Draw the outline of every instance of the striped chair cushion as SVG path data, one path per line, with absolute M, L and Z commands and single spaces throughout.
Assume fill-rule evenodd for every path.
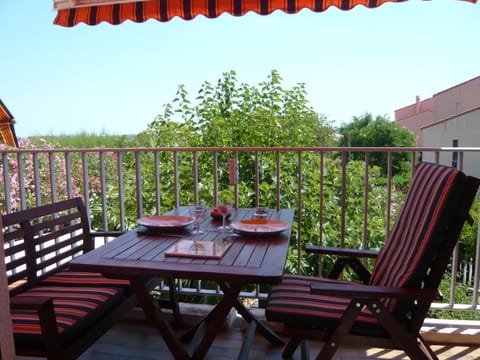
M 315 278 L 307 276 L 285 274 L 280 285 L 274 286 L 269 295 L 268 304 L 265 310 L 266 318 L 270 321 L 278 321 L 292 326 L 299 325 L 303 328 L 316 328 L 320 327 L 329 328 L 335 325 L 342 316 L 346 308 L 350 302 L 350 299 L 341 298 L 319 295 L 312 295 L 310 292 L 310 287 L 312 283 L 328 282 L 340 283 L 342 280 L 332 280 L 324 278 Z M 377 321 L 366 308 L 358 319 L 363 332 L 368 331 L 383 334 L 377 326 Z
M 58 329 L 62 343 L 68 342 L 75 337 L 85 329 L 88 328 L 107 311 L 124 299 L 124 291 L 118 288 L 75 286 L 37 286 L 23 293 L 22 296 L 37 297 L 48 297 L 53 299 L 54 309 L 56 317 Z M 17 346 L 34 347 L 42 347 L 41 331 L 38 316 L 35 311 L 25 310 L 11 310 L 11 315 L 13 326 L 14 336 Z
M 457 170 L 450 167 L 439 166 L 428 163 L 421 163 L 417 169 L 411 185 L 388 240 L 377 258 L 369 284 L 381 286 L 389 286 L 399 288 L 419 288 L 427 275 L 427 271 L 443 243 L 444 238 L 443 234 L 453 216 L 452 212 L 457 208 L 457 204 L 465 179 L 465 175 Z M 385 300 L 385 304 L 392 312 L 397 304 L 393 301 Z
M 42 284 L 57 285 L 61 285 L 90 286 L 95 285 L 93 286 L 124 287 L 129 287 L 130 285 L 128 280 L 121 279 L 117 279 L 109 278 L 104 276 L 100 273 L 90 272 L 86 272 L 72 271 L 68 270 L 59 271 L 52 275 L 42 280 Z

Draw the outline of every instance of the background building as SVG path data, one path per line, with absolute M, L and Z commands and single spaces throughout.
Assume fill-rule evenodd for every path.
M 417 146 L 430 147 L 480 147 L 480 76 L 432 95 L 433 97 L 422 101 L 417 97 L 416 103 L 399 109 L 395 111 L 395 120 L 398 124 L 407 128 L 415 133 L 417 137 Z M 463 160 L 463 168 L 465 172 L 475 176 L 480 176 L 480 155 L 476 153 L 465 153 Z M 440 155 L 440 162 L 445 165 L 458 166 L 458 153 L 446 153 Z M 435 161 L 435 155 L 431 153 L 424 153 L 422 159 L 426 161 Z
M 417 140 L 416 145 L 419 146 L 423 146 L 422 132 L 421 128 L 426 125 L 434 122 L 434 98 L 430 98 L 421 101 L 418 95 L 414 104 L 395 110 L 395 120 L 397 124 L 411 130 L 415 135 Z

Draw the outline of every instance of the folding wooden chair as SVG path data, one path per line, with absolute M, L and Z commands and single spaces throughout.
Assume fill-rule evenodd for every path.
M 291 339 L 283 351 L 284 358 L 290 358 L 300 344 L 306 344 L 305 340 L 317 340 L 325 343 L 316 359 L 331 359 L 340 345 L 377 347 L 403 350 L 412 359 L 437 359 L 436 355 L 423 340 L 420 331 L 423 322 L 433 300 L 441 298 L 438 288 L 465 221 L 471 219 L 468 213 L 478 188 L 480 181 L 453 168 L 429 163 L 421 163 L 416 170 L 411 185 L 399 214 L 384 246 L 380 252 L 308 246 L 307 251 L 340 256 L 328 277 L 323 279 L 298 275 L 286 275 L 280 284 L 272 288 L 266 307 L 267 320 L 282 322 L 284 326 L 284 335 Z M 346 265 L 351 266 L 359 276 L 363 283 L 345 281 L 336 279 Z M 362 265 L 359 257 L 376 258 L 372 274 Z M 303 354 L 308 347 L 302 345 L 302 359 L 307 357 Z

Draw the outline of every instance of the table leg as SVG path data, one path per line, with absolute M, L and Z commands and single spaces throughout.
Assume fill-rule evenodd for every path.
M 244 359 L 248 359 L 250 351 L 251 346 L 253 343 L 255 335 L 256 329 L 256 321 L 255 323 L 254 321 L 250 323 L 248 328 L 239 354 L 238 359 L 242 360 Z
M 182 345 L 176 337 L 167 321 L 159 316 L 157 316 L 157 311 L 153 303 L 153 299 L 146 287 L 144 281 L 140 278 L 132 278 L 130 281 L 139 302 L 143 310 L 147 320 L 157 327 L 165 342 L 175 359 L 182 360 L 190 359 L 190 357 Z
M 186 332 L 180 336 L 180 341 L 184 342 L 185 343 L 190 343 L 195 336 L 201 331 L 201 328 L 204 328 L 204 324 L 210 322 L 213 317 L 215 313 L 213 310 L 207 314 L 202 320 L 193 327 L 191 328 Z
M 184 340 L 190 340 L 189 349 L 192 350 L 187 352 L 174 334 L 169 324 L 161 317 L 157 315 L 157 311 L 153 303 L 153 298 L 149 293 L 142 279 L 136 278 L 130 280 L 142 308 L 148 321 L 149 321 L 158 328 L 174 358 L 182 360 L 187 359 L 203 359 L 208 351 L 216 336 L 220 330 L 232 307 L 234 307 L 238 312 L 249 324 L 249 329 L 246 341 L 241 351 L 240 358 L 247 358 L 251 341 L 249 338 L 253 339 L 253 333 L 257 330 L 268 340 L 273 344 L 278 345 L 283 345 L 284 343 L 281 338 L 257 319 L 253 315 L 238 299 L 243 284 L 231 283 L 218 283 L 224 294 L 220 301 L 206 317 L 190 331 L 181 337 Z M 188 352 L 192 353 L 191 357 Z
M 201 340 L 195 350 L 192 356 L 192 359 L 203 359 L 205 356 L 215 337 L 220 330 L 224 321 L 227 317 L 231 309 L 241 290 L 242 284 L 235 284 L 230 286 L 225 292 L 219 303 L 214 308 L 202 321 L 201 326 L 197 326 L 197 332 L 200 327 L 205 328 L 205 332 Z
M 284 341 L 273 331 L 264 324 L 257 319 L 241 302 L 237 297 L 234 301 L 233 305 L 238 312 L 244 319 L 246 321 L 250 324 L 255 321 L 256 325 L 256 328 L 268 341 L 274 345 L 285 345 Z M 225 292 L 229 289 L 230 285 L 229 283 L 219 283 L 220 288 Z

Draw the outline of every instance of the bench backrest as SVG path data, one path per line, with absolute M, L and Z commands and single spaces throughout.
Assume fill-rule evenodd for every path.
M 85 207 L 81 198 L 74 198 L 54 203 L 3 215 L 4 249 L 8 283 L 11 295 L 15 295 L 36 284 L 44 277 L 65 266 L 73 257 L 78 256 L 93 249 L 93 241 L 90 231 L 89 223 Z
M 0 319 L 2 319 L 0 322 L 0 359 L 15 359 L 15 349 L 12 328 L 12 323 L 10 317 L 10 302 L 7 282 L 6 275 L 4 254 L 0 250 Z M 3 234 L 0 232 L 0 241 L 3 241 Z M 1 226 L 1 216 L 0 218 L 0 228 Z

